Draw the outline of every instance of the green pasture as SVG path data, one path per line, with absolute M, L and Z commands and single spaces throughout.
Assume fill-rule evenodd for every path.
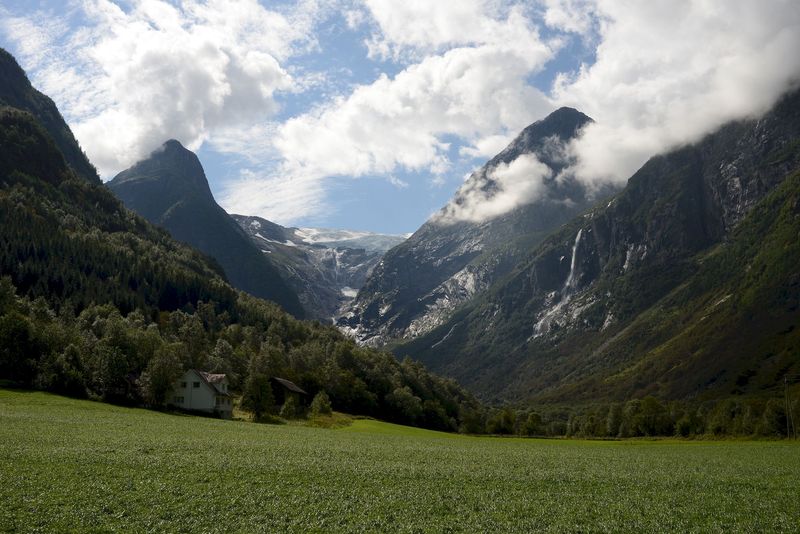
M 508 531 L 763 532 L 800 530 L 800 445 L 792 442 L 693 441 L 592 441 L 519 439 L 457 436 L 361 419 L 342 429 L 267 425 L 166 414 L 69 399 L 42 393 L 0 390 L 0 531 L 248 532 L 267 531 L 448 531 L 485 532 Z

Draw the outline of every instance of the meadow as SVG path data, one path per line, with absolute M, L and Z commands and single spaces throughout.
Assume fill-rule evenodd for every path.
M 349 428 L 331 429 L 226 421 L 124 408 L 41 393 L 0 390 L 0 531 L 252 532 L 259 531 L 523 531 L 703 531 L 796 531 L 800 525 L 800 444 L 786 441 L 591 441 L 466 437 L 393 425 L 371 420 L 356 420 Z

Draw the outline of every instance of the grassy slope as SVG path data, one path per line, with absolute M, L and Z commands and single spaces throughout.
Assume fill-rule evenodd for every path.
M 627 530 L 631 531 L 698 530 L 792 530 L 800 521 L 800 446 L 785 442 L 599 442 L 455 437 L 370 421 L 358 421 L 348 430 L 327 430 L 290 426 L 269 426 L 164 414 L 67 399 L 51 395 L 0 390 L 0 530 L 181 530 L 185 531 L 430 530 Z

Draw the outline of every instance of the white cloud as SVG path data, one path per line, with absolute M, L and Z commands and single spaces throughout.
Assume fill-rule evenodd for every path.
M 526 40 L 531 36 L 532 25 L 522 4 L 506 6 L 502 3 L 483 0 L 460 0 L 456 2 L 433 2 L 426 0 L 364 0 L 379 28 L 367 42 L 372 55 L 396 58 L 404 54 L 422 56 L 441 52 L 452 47 L 512 43 Z
M 5 33 L 18 43 L 25 63 L 32 63 L 35 83 L 58 101 L 83 147 L 102 174 L 107 177 L 142 158 L 168 138 L 176 138 L 194 150 L 220 130 L 241 127 L 245 129 L 265 120 L 277 110 L 274 93 L 293 89 L 293 79 L 280 63 L 295 53 L 315 47 L 312 29 L 321 6 L 316 1 L 301 2 L 292 17 L 266 9 L 255 0 L 187 0 L 177 5 L 163 0 L 134 0 L 127 11 L 109 0 L 86 0 L 80 3 L 84 25 L 68 34 L 44 30 L 26 34 L 27 28 L 40 26 L 37 15 L 2 23 Z M 66 24 L 49 16 L 56 29 Z M 42 50 L 55 56 L 52 60 L 43 59 Z
M 596 63 L 585 67 L 575 78 L 563 77 L 553 93 L 559 102 L 578 107 L 596 120 L 573 147 L 573 153 L 580 159 L 576 171 L 583 180 L 607 179 L 625 180 L 651 156 L 676 146 L 695 141 L 728 121 L 764 113 L 800 74 L 800 10 L 795 0 L 772 0 L 761 2 L 746 0 L 667 0 L 648 2 L 598 0 L 593 10 L 601 16 L 600 37 Z
M 523 79 L 530 70 L 531 60 L 512 50 L 490 47 L 454 49 L 440 56 L 433 56 L 404 70 L 394 78 L 382 76 L 372 84 L 359 86 L 349 97 L 340 99 L 313 112 L 290 119 L 279 130 L 275 143 L 290 168 L 297 172 L 324 176 L 339 175 L 358 176 L 375 173 L 389 173 L 400 167 L 412 170 L 428 170 L 435 174 L 446 171 L 448 164 L 446 153 L 450 146 L 441 138 L 448 134 L 470 139 L 485 131 L 518 130 L 528 122 L 521 110 L 545 109 L 550 105 L 540 92 L 524 83 Z
M 518 207 L 531 202 L 540 197 L 545 189 L 545 179 L 552 177 L 552 170 L 545 164 L 541 162 L 532 154 L 523 154 L 508 164 L 502 163 L 496 167 L 488 170 L 486 176 L 480 171 L 473 174 L 459 190 L 454 199 L 438 213 L 434 216 L 434 220 L 446 224 L 461 221 L 479 223 L 506 213 Z
M 382 41 L 389 49 L 411 47 L 426 49 L 455 44 L 461 45 L 438 54 L 429 55 L 392 77 L 382 75 L 371 84 L 359 85 L 348 95 L 322 105 L 313 111 L 290 119 L 277 132 L 275 145 L 284 158 L 283 172 L 289 175 L 317 176 L 389 174 L 399 169 L 418 171 L 427 170 L 436 177 L 450 167 L 448 136 L 474 143 L 470 156 L 497 144 L 497 140 L 519 130 L 551 106 L 546 97 L 526 82 L 526 78 L 543 66 L 554 55 L 551 47 L 540 39 L 537 31 L 522 15 L 521 10 L 512 8 L 504 19 L 495 19 L 476 2 L 393 2 L 371 1 L 367 4 L 382 30 Z M 412 33 L 400 31 L 404 27 Z
M 596 17 L 594 12 L 595 0 L 543 0 L 545 9 L 544 16 L 544 20 L 547 26 L 567 32 L 577 33 L 586 35 L 589 34 L 596 22 Z
M 389 183 L 395 187 L 399 189 L 405 189 L 409 187 L 409 183 L 399 178 L 394 175 L 390 175 L 388 178 Z
M 367 17 L 365 13 L 362 9 L 349 9 L 344 12 L 345 20 L 349 29 L 354 30 L 360 27 L 365 21 Z
M 269 220 L 283 224 L 291 224 L 311 214 L 320 217 L 325 215 L 331 208 L 326 202 L 326 184 L 315 177 L 291 176 L 274 176 L 261 170 L 243 169 L 239 178 L 226 184 L 217 202 L 229 213 L 248 214 L 269 214 Z
M 279 155 L 273 146 L 272 139 L 278 127 L 278 123 L 270 122 L 230 126 L 216 128 L 208 141 L 208 145 L 215 151 L 233 157 L 237 157 L 251 166 L 263 167 L 267 164 L 274 165 L 278 163 Z
M 28 16 L 13 16 L 4 8 L 0 6 L 0 27 L 10 40 L 18 43 L 19 53 L 25 56 L 30 66 L 35 69 L 41 67 L 47 60 L 48 56 L 52 53 L 51 44 L 68 32 L 68 26 L 63 20 L 51 17 L 44 11 L 36 11 Z

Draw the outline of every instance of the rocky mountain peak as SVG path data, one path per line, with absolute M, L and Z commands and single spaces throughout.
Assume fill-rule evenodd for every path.
M 151 222 L 168 230 L 175 239 L 190 244 L 218 261 L 232 285 L 255 296 L 275 301 L 297 317 L 302 317 L 304 313 L 296 294 L 289 288 L 273 264 L 251 241 L 234 220 L 215 202 L 202 166 L 196 155 L 176 140 L 171 139 L 151 153 L 149 157 L 116 176 L 107 185 L 126 206 Z
M 185 150 L 189 151 L 176 139 L 173 138 L 166 141 L 162 146 L 164 149 Z
M 508 273 L 531 248 L 537 245 L 551 232 L 611 191 L 594 194 L 575 181 L 554 179 L 569 161 L 565 156 L 565 146 L 592 118 L 574 109 L 563 107 L 525 128 L 505 149 L 472 174 L 447 205 L 405 242 L 391 250 L 375 268 L 357 297 L 339 318 L 338 325 L 363 343 L 378 345 L 397 339 L 412 339 L 429 331 L 448 319 L 457 307 L 473 298 Z M 506 169 L 524 154 L 537 163 L 538 170 L 546 169 L 546 177 L 533 171 L 519 178 L 544 182 L 538 195 L 522 199 L 511 209 L 493 211 L 485 209 L 507 186 L 498 175 L 498 170 Z
M 561 107 L 544 118 L 531 124 L 520 133 L 509 146 L 489 162 L 490 166 L 501 162 L 508 163 L 523 153 L 541 152 L 547 143 L 556 140 L 563 143 L 577 136 L 579 130 L 587 124 L 594 122 L 592 118 L 573 108 Z
M 154 202 L 153 213 L 163 213 L 164 207 L 191 196 L 209 203 L 215 203 L 202 165 L 196 155 L 174 139 L 169 139 L 145 159 L 119 174 L 107 185 L 118 194 L 124 189 L 134 188 L 138 185 L 146 188 L 146 195 L 150 201 Z M 142 213 L 147 219 L 154 218 L 148 213 Z M 141 208 L 147 210 L 146 206 Z

